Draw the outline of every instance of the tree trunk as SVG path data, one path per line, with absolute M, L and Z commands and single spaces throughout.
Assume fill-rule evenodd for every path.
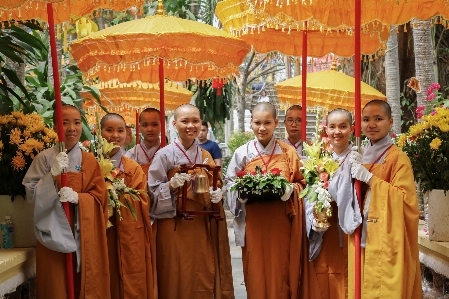
M 398 53 L 398 43 L 396 31 L 396 27 L 392 26 L 390 36 L 387 43 L 387 48 L 385 58 L 386 93 L 387 101 L 390 105 L 392 110 L 392 116 L 394 121 L 392 129 L 393 133 L 401 133 L 401 115 L 400 92 L 399 70 Z
M 415 69 L 416 73 L 415 77 L 420 81 L 421 91 L 420 93 L 417 93 L 417 106 L 424 106 L 428 104 L 425 99 L 426 97 L 426 91 L 434 81 L 433 54 L 432 43 L 431 30 L 429 25 L 429 21 L 419 21 L 419 25 L 413 28 L 413 36 L 415 56 Z
M 99 31 L 100 30 L 102 30 L 106 28 L 105 26 L 105 22 L 102 12 L 102 10 L 100 9 L 97 10 L 97 15 L 96 19 Z

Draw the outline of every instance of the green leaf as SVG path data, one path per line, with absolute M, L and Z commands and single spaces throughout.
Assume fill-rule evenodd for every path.
M 301 191 L 299 195 L 299 198 L 304 198 L 308 193 L 310 188 L 309 186 L 305 186 L 307 187 Z
M 125 200 L 126 204 L 130 211 L 135 221 L 136 220 L 137 222 L 137 215 L 134 207 L 129 200 L 125 197 Z

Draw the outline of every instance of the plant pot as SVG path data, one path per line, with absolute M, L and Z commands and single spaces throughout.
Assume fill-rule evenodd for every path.
M 269 192 L 265 193 L 260 194 L 262 195 L 246 194 L 239 194 L 240 198 L 246 198 L 249 200 L 245 203 L 247 204 L 250 204 L 256 202 L 268 202 L 281 200 L 281 196 L 279 194 L 275 194 L 272 192 Z
M 428 197 L 428 224 L 429 240 L 434 241 L 449 242 L 449 190 L 445 195 L 443 190 L 432 190 L 427 193 Z
M 0 222 L 3 222 L 7 215 L 11 216 L 11 219 L 13 223 L 14 233 L 13 237 L 14 241 L 14 247 L 36 247 L 36 239 L 34 231 L 34 223 L 33 219 L 34 211 L 34 205 L 31 204 L 21 196 L 17 196 L 12 203 L 9 195 L 0 195 Z M 0 242 L 1 244 L 1 237 Z

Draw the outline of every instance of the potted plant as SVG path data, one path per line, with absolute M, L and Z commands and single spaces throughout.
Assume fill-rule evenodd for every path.
M 439 91 L 440 87 L 439 83 L 433 83 L 427 91 L 428 106 L 416 108 L 417 118 L 422 120 L 422 121 L 410 127 L 408 131 L 400 136 L 398 140 L 398 145 L 408 156 L 411 162 L 413 169 L 415 178 L 421 190 L 428 195 L 428 223 L 429 239 L 436 241 L 449 241 L 449 197 L 447 193 L 449 189 L 449 161 L 448 157 L 449 149 L 449 100 L 445 99 Z

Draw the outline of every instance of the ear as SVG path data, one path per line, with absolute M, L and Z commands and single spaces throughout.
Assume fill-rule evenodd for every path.
M 392 128 L 394 120 L 392 119 L 394 118 L 390 118 L 389 123 L 390 121 L 389 127 L 390 125 L 390 130 Z
M 175 129 L 176 129 L 176 121 L 177 120 L 173 119 L 172 124 Z
M 275 127 L 277 127 L 279 122 L 279 120 L 277 117 L 275 120 Z

